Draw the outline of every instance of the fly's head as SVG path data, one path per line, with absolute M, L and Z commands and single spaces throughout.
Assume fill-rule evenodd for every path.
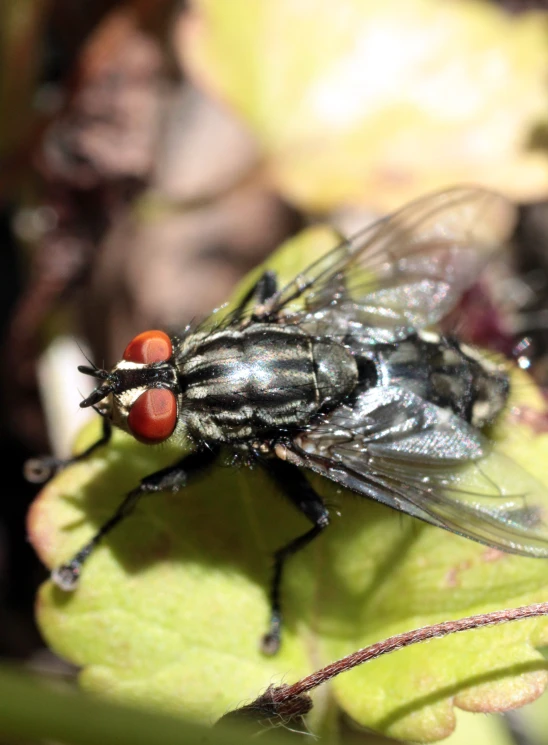
M 161 443 L 172 435 L 178 420 L 178 398 L 179 388 L 176 370 L 173 360 L 173 346 L 170 337 L 162 331 L 153 330 L 139 334 L 126 347 L 121 361 L 109 372 L 94 367 L 80 366 L 78 371 L 99 379 L 102 383 L 79 405 L 84 408 L 92 406 L 103 416 L 109 417 L 114 425 L 128 432 L 139 441 L 149 444 Z

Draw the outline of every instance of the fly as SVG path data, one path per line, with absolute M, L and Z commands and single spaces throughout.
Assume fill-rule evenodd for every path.
M 52 572 L 53 581 L 66 592 L 76 588 L 83 566 L 97 544 L 134 509 L 143 494 L 183 488 L 194 475 L 213 464 L 222 445 L 261 465 L 290 501 L 310 522 L 311 528 L 274 553 L 269 628 L 262 641 L 263 652 L 273 654 L 279 647 L 282 627 L 281 586 L 286 559 L 309 545 L 330 523 L 329 509 L 307 479 L 307 472 L 316 472 L 344 487 L 441 528 L 510 553 L 548 558 L 547 497 L 543 487 L 499 452 L 485 432 L 506 405 L 510 386 L 506 368 L 440 331 L 444 321 L 490 259 L 505 246 L 515 225 L 517 209 L 501 195 L 479 188 L 460 187 L 430 195 L 413 202 L 338 245 L 281 289 L 273 272 L 266 272 L 231 315 L 218 322 L 214 313 L 206 323 L 175 337 L 155 329 L 134 337 L 111 372 L 91 366 L 78 368 L 101 382 L 81 406 L 96 408 L 103 417 L 104 436 L 77 459 L 109 441 L 112 424 L 153 445 L 183 432 L 195 443 L 193 452 L 172 466 L 150 475 L 126 495 L 114 514 L 73 558 Z M 503 461 L 515 487 L 495 482 L 488 472 L 496 472 Z M 466 479 L 470 468 L 475 468 L 473 486 Z

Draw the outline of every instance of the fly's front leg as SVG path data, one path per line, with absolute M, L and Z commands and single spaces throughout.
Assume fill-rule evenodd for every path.
M 286 560 L 291 556 L 304 548 L 320 534 L 329 525 L 329 513 L 322 499 L 316 492 L 298 467 L 290 463 L 279 460 L 270 460 L 263 463 L 266 470 L 290 501 L 313 523 L 313 527 L 305 533 L 292 540 L 274 553 L 274 568 L 270 594 L 271 608 L 271 616 L 269 629 L 262 639 L 261 648 L 265 654 L 272 655 L 278 651 L 281 640 L 282 616 L 280 593 L 283 572 Z
M 109 418 L 103 417 L 102 421 L 103 425 L 103 431 L 101 437 L 84 451 L 68 459 L 60 459 L 49 456 L 34 458 L 27 460 L 24 465 L 24 475 L 27 481 L 34 483 L 43 483 L 50 479 L 56 473 L 68 466 L 85 459 L 93 452 L 110 441 L 112 433 L 112 426 Z
M 218 454 L 218 450 L 205 450 L 191 454 L 175 465 L 160 470 L 144 478 L 138 486 L 127 494 L 112 516 L 102 525 L 92 539 L 77 552 L 69 562 L 52 571 L 52 581 L 65 591 L 73 591 L 77 586 L 83 565 L 95 548 L 110 531 L 124 519 L 132 513 L 142 496 L 165 491 L 177 491 L 187 485 L 189 478 L 211 465 Z

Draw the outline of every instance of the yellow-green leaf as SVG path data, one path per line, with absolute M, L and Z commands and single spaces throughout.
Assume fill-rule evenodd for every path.
M 507 555 L 389 510 L 379 504 L 343 492 L 317 477 L 313 482 L 332 507 L 333 521 L 326 533 L 290 562 L 283 586 L 286 627 L 281 652 L 274 658 L 263 658 L 257 645 L 268 621 L 268 593 L 272 551 L 307 529 L 307 522 L 275 492 L 260 469 L 219 467 L 181 492 L 146 497 L 132 516 L 117 528 L 85 565 L 79 589 L 68 595 L 46 582 L 39 594 L 38 619 L 45 638 L 58 653 L 83 667 L 82 684 L 106 695 L 175 712 L 210 722 L 277 681 L 291 682 L 330 661 L 393 634 L 427 624 L 546 599 L 548 591 L 548 562 Z M 548 643 L 548 620 L 536 619 L 462 634 L 400 651 L 343 675 L 331 684 L 332 697 L 317 696 L 313 724 L 321 731 L 338 706 L 362 725 L 410 740 L 432 741 L 448 735 L 454 726 L 454 705 L 473 711 L 498 711 L 521 705 L 539 696 L 547 682 L 547 665 L 538 648 Z M 117 432 L 112 444 L 57 476 L 42 492 L 29 513 L 29 535 L 37 551 L 49 568 L 67 560 L 95 531 L 139 478 L 185 455 L 191 444 L 146 447 Z M 511 456 L 545 483 L 548 434 L 530 432 L 516 415 L 517 405 L 543 412 L 545 403 L 524 372 L 515 371 L 513 400 L 493 435 Z M 334 235 L 314 229 L 291 241 L 268 263 L 287 279 L 308 264 Z M 77 446 L 81 449 L 98 436 L 99 423 L 87 429 Z
M 548 162 L 542 136 L 548 120 L 546 81 L 548 71 L 547 14 L 534 12 L 511 16 L 495 3 L 430 0 L 344 0 L 264 0 L 255 3 L 244 0 L 195 0 L 176 37 L 184 68 L 201 87 L 228 104 L 245 121 L 263 147 L 267 172 L 284 195 L 306 209 L 326 210 L 348 202 L 365 204 L 382 212 L 420 194 L 456 182 L 475 182 L 496 187 L 521 200 L 545 195 L 548 184 Z

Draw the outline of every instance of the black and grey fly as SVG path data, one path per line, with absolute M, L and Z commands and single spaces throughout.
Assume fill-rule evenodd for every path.
M 196 473 L 213 464 L 221 447 L 228 446 L 262 467 L 293 504 L 311 522 L 311 528 L 276 551 L 270 595 L 271 619 L 262 650 L 272 654 L 279 647 L 282 621 L 280 583 L 287 558 L 309 545 L 330 523 L 329 509 L 306 477 L 307 471 L 318 473 L 344 487 L 427 522 L 503 551 L 534 557 L 548 557 L 547 496 L 542 486 L 501 454 L 486 432 L 507 404 L 510 384 L 506 365 L 496 363 L 441 331 L 442 323 L 493 256 L 504 248 L 514 228 L 517 210 L 503 197 L 487 190 L 463 187 L 436 193 L 416 201 L 338 245 L 281 289 L 273 272 L 266 272 L 233 312 L 219 322 L 214 313 L 207 323 L 176 337 L 157 331 L 144 332 L 129 343 L 121 361 L 109 372 L 88 366 L 79 369 L 102 382 L 80 406 L 93 406 L 103 415 L 104 435 L 83 456 L 109 440 L 112 424 L 153 445 L 183 432 L 196 446 L 182 461 L 144 478 L 91 540 L 70 561 L 53 571 L 53 580 L 66 591 L 75 589 L 83 566 L 96 545 L 134 509 L 143 494 L 184 487 Z M 492 476 L 500 467 L 512 483 L 499 483 Z

